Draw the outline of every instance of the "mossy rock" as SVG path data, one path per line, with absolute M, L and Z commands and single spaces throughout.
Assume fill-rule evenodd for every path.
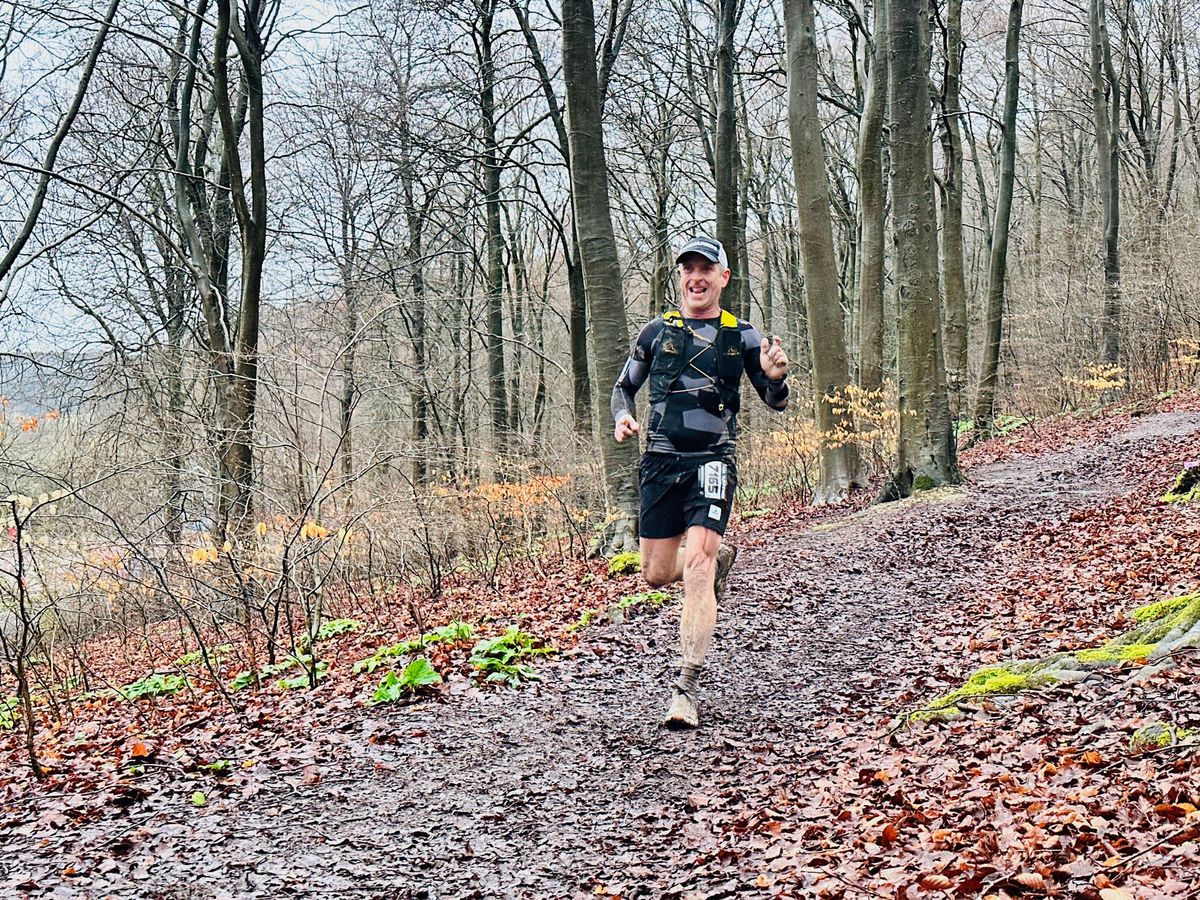
M 608 571 L 611 576 L 619 576 L 635 574 L 640 571 L 640 553 L 635 550 L 614 555 L 609 561 Z
M 922 474 L 915 477 L 913 483 L 913 492 L 921 492 L 931 490 L 938 485 L 929 475 Z

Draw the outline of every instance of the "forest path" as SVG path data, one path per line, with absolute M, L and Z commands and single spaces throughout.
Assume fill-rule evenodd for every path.
M 1107 441 L 976 469 L 966 487 L 861 512 L 817 530 L 746 530 L 734 539 L 741 546 L 702 690 L 702 728 L 689 734 L 659 730 L 675 653 L 678 608 L 589 631 L 576 652 L 544 666 L 545 682 L 517 691 L 462 691 L 454 702 L 366 715 L 344 724 L 336 759 L 324 761 L 316 784 L 274 782 L 252 799 L 220 801 L 181 816 L 178 804 L 148 814 L 143 804 L 126 828 L 154 836 L 112 862 L 114 822 L 97 823 L 68 841 L 19 852 L 75 864 L 88 878 L 64 880 L 53 896 L 224 897 L 337 896 L 402 898 L 563 897 L 619 894 L 625 897 L 759 896 L 750 867 L 731 866 L 727 837 L 757 809 L 770 819 L 772 798 L 783 784 L 794 794 L 824 775 L 807 764 L 822 746 L 877 726 L 881 719 L 913 706 L 898 687 L 934 664 L 936 635 L 970 626 L 957 599 L 987 588 L 977 583 L 987 560 L 1037 524 L 1057 521 L 1130 490 L 1129 458 L 1200 431 L 1200 413 L 1150 415 Z

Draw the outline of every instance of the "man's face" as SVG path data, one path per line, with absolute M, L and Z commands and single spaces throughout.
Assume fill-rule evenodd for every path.
M 704 307 L 718 303 L 721 292 L 730 279 L 731 271 L 699 253 L 688 253 L 681 258 L 678 265 L 681 291 L 684 301 L 693 307 Z

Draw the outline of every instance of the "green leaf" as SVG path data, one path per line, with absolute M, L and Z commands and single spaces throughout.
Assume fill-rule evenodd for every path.
M 469 623 L 455 621 L 424 634 L 417 638 L 409 639 L 390 646 L 378 649 L 372 656 L 360 660 L 351 668 L 354 675 L 364 671 L 371 673 L 396 658 L 410 655 L 421 650 L 428 645 L 436 643 L 452 643 L 472 637 L 473 628 Z
M 289 656 L 281 662 L 263 667 L 258 673 L 258 679 L 260 683 L 283 673 L 298 665 L 307 666 L 312 662 L 312 656 L 305 654 Z M 229 689 L 233 692 L 237 692 L 255 683 L 255 674 L 250 671 L 242 671 L 230 682 Z
M 415 689 L 424 686 L 441 683 L 443 680 L 441 675 L 437 672 L 426 658 L 418 657 L 405 668 L 401 676 L 402 683 Z
M 276 680 L 276 686 L 282 690 L 288 690 L 306 688 L 310 685 L 309 671 L 305 671 L 293 677 Z M 316 671 L 316 682 L 321 682 L 328 676 L 329 668 L 329 662 L 322 660 L 317 662 Z
M 417 692 L 420 688 L 443 682 L 442 677 L 424 657 L 419 657 L 408 664 L 399 676 L 394 671 L 387 674 L 372 696 L 373 703 L 394 702 Z
M 316 636 L 316 641 L 323 641 L 344 633 L 357 631 L 361 627 L 361 623 L 353 619 L 334 619 L 326 622 L 320 626 Z
M 197 807 L 202 807 L 206 805 L 207 801 L 205 793 L 201 791 L 195 791 L 191 796 L 191 804 Z
M 117 689 L 117 693 L 125 699 L 131 701 L 159 696 L 173 695 L 188 686 L 189 682 L 186 675 L 156 673 Z

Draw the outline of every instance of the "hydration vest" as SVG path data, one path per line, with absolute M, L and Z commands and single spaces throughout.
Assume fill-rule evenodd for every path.
M 744 369 L 742 338 L 737 319 L 732 313 L 722 310 L 716 336 L 713 342 L 716 353 L 716 372 L 701 370 L 716 380 L 713 389 L 698 391 L 698 400 L 701 406 L 714 415 L 723 416 L 727 411 L 737 413 L 740 406 L 740 379 Z M 666 400 L 675 382 L 688 366 L 689 359 L 696 355 L 697 347 L 689 354 L 689 335 L 694 334 L 678 310 L 670 310 L 663 315 L 664 326 L 653 347 L 653 357 L 649 375 L 649 396 L 652 404 Z

